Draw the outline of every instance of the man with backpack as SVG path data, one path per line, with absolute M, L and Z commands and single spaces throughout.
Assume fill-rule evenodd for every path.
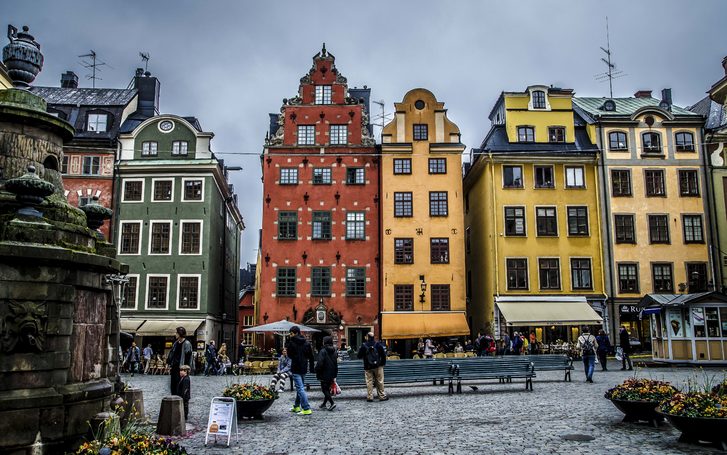
M 582 356 L 586 378 L 586 382 L 593 383 L 593 379 L 592 378 L 595 366 L 596 352 L 598 348 L 598 343 L 595 337 L 591 335 L 588 327 L 583 327 L 582 334 L 578 339 L 576 348 L 580 350 Z
M 367 333 L 367 340 L 361 347 L 358 352 L 358 358 L 363 359 L 367 389 L 367 402 L 373 402 L 373 389 L 376 385 L 377 394 L 380 401 L 386 401 L 389 397 L 385 394 L 384 385 L 384 366 L 386 362 L 386 353 L 382 344 L 376 341 L 373 332 Z

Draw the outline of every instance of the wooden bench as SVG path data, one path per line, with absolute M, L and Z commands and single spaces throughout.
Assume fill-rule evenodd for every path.
M 502 357 L 483 357 L 460 359 L 454 362 L 452 374 L 457 381 L 457 393 L 462 393 L 461 380 L 475 380 L 498 379 L 499 383 L 511 383 L 513 378 L 525 378 L 525 389 L 529 391 L 533 391 L 532 380 L 535 375 L 535 369 L 534 365 L 529 358 L 522 356 L 506 356 Z
M 563 354 L 552 354 L 548 355 L 541 355 L 523 356 L 529 359 L 534 365 L 536 371 L 551 371 L 564 370 L 565 372 L 564 381 L 571 382 L 571 371 L 574 369 L 573 364 L 573 360 L 570 356 Z
M 452 359 L 426 360 L 403 359 L 392 362 L 387 362 L 384 367 L 384 384 L 430 382 L 435 385 L 439 382 L 442 386 L 445 380 L 448 380 L 449 393 L 453 393 Z M 346 361 L 338 364 L 338 373 L 336 381 L 341 387 L 365 385 L 365 377 L 362 359 L 357 361 Z

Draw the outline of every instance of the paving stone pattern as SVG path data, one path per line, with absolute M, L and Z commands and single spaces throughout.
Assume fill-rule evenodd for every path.
M 534 391 L 526 393 L 523 380 L 516 380 L 511 384 L 499 384 L 495 381 L 474 384 L 478 389 L 474 390 L 466 382 L 461 395 L 447 395 L 447 386 L 409 385 L 386 387 L 390 401 L 366 403 L 365 387 L 345 389 L 337 401 L 337 408 L 331 412 L 317 409 L 323 398 L 318 383 L 312 381 L 309 395 L 313 411 L 312 416 L 299 416 L 289 413 L 295 393 L 286 390 L 266 413 L 264 421 L 243 421 L 240 425 L 240 440 L 231 447 L 204 446 L 204 430 L 207 420 L 211 397 L 220 395 L 225 385 L 245 379 L 267 384 L 269 376 L 240 377 L 232 376 L 215 377 L 193 376 L 189 423 L 195 428 L 178 441 L 192 454 L 285 454 L 289 453 L 334 454 L 382 453 L 389 454 L 445 453 L 458 454 L 474 453 L 485 454 L 701 454 L 720 453 L 709 448 L 678 443 L 679 432 L 667 424 L 653 428 L 644 423 L 632 424 L 621 423 L 622 415 L 603 395 L 606 390 L 626 378 L 631 372 L 619 370 L 620 365 L 613 363 L 607 372 L 596 371 L 593 384 L 585 384 L 582 364 L 577 361 L 572 383 L 563 383 L 561 372 L 540 372 L 534 382 Z M 169 376 L 125 376 L 124 380 L 144 391 L 145 409 L 150 420 L 156 424 L 162 396 L 168 394 Z M 709 375 L 724 376 L 721 369 L 653 368 L 638 370 L 639 376 L 670 381 L 681 387 L 687 379 Z M 583 434 L 595 437 L 592 442 L 569 441 L 562 438 L 570 434 Z

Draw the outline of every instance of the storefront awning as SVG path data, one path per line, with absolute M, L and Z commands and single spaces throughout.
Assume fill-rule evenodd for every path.
M 135 332 L 137 336 L 166 336 L 171 337 L 175 335 L 176 328 L 181 326 L 186 329 L 188 336 L 192 336 L 205 320 L 203 319 L 166 319 L 162 320 L 146 320 L 142 326 L 138 328 Z
M 145 319 L 133 318 L 120 318 L 120 328 L 122 332 L 136 333 L 138 328 L 146 321 Z
M 601 324 L 603 320 L 593 309 L 584 297 L 500 297 L 496 299 L 496 304 L 505 319 L 506 326 L 528 326 L 541 325 L 546 326 L 558 325 L 562 326 L 575 325 L 590 325 Z
M 382 320 L 381 324 L 382 330 L 381 339 L 408 339 L 428 336 L 437 337 L 469 335 L 470 331 L 464 312 L 405 312 L 398 311 L 382 313 Z

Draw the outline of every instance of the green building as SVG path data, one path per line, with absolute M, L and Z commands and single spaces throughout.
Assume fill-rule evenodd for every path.
M 120 133 L 115 184 L 115 196 L 117 211 L 114 230 L 119 260 L 129 265 L 129 282 L 126 287 L 121 316 L 122 331 L 134 334 L 138 344 L 152 344 L 155 353 L 162 353 L 170 347 L 176 327 L 183 326 L 197 349 L 207 340 L 227 343 L 229 348 L 234 348 L 239 285 L 240 238 L 244 226 L 232 185 L 227 180 L 228 168 L 210 150 L 211 132 L 204 132 L 196 118 L 170 115 L 158 115 L 142 121 L 127 132 Z

